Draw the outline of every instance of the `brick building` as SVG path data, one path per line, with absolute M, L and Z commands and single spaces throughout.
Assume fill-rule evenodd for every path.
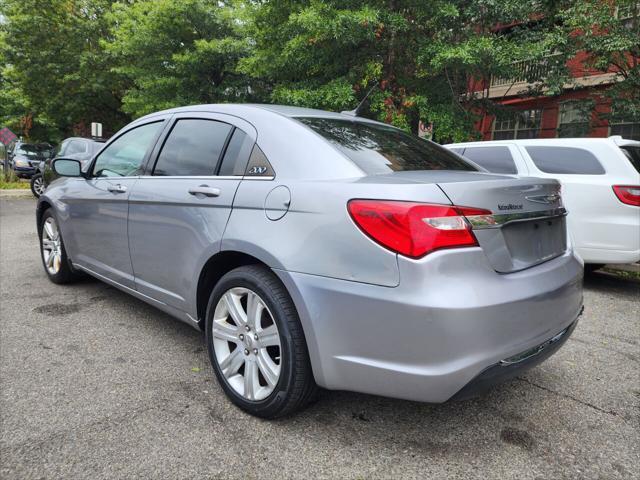
M 606 137 L 612 135 L 621 135 L 625 138 L 640 140 L 640 122 L 624 121 L 610 123 L 605 116 L 611 112 L 610 102 L 602 93 L 615 82 L 620 81 L 622 77 L 613 70 L 605 73 L 585 67 L 586 54 L 579 54 L 566 64 L 575 83 L 569 84 L 561 95 L 553 96 L 527 97 L 527 78 L 544 77 L 545 64 L 526 62 L 520 62 L 514 65 L 512 78 L 491 78 L 489 85 L 482 81 L 474 82 L 470 85 L 470 92 L 483 95 L 502 105 L 510 107 L 509 113 L 498 117 L 486 114 L 474 125 L 483 140 L 525 138 L 588 137 Z M 626 13 L 619 12 L 620 21 L 627 21 Z

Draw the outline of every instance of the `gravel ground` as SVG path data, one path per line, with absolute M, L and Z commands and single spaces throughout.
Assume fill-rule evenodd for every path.
M 73 286 L 57 286 L 45 279 L 38 253 L 33 199 L 4 198 L 0 200 L 0 478 L 462 478 L 636 478 L 640 467 L 640 368 L 640 284 L 599 273 L 586 281 L 585 314 L 570 341 L 546 363 L 479 399 L 442 405 L 428 405 L 343 392 L 322 392 L 318 402 L 299 415 L 272 423 L 246 416 L 228 402 L 212 376 L 202 334 L 137 300 L 93 279 Z

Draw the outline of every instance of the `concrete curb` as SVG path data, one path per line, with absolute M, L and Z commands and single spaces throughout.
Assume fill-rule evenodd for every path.
M 7 198 L 7 197 L 11 198 L 15 198 L 32 197 L 35 199 L 30 189 L 0 189 L 0 197 Z

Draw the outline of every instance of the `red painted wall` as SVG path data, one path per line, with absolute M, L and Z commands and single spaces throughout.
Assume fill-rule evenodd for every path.
M 610 102 L 602 94 L 606 87 L 593 87 L 580 90 L 566 92 L 558 96 L 550 97 L 524 98 L 516 98 L 506 99 L 499 103 L 521 110 L 543 108 L 539 138 L 555 138 L 557 134 L 560 104 L 565 101 L 591 98 L 595 104 L 591 120 L 591 126 L 588 137 L 605 137 L 609 135 L 608 123 L 601 115 L 610 113 Z M 494 117 L 490 115 L 485 115 L 476 123 L 475 128 L 481 135 L 483 140 L 490 140 L 492 135 L 492 128 Z

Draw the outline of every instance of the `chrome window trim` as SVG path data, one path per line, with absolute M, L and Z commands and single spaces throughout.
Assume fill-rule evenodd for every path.
M 117 180 L 117 181 L 125 179 L 138 179 L 142 177 L 140 175 L 136 175 L 134 176 L 91 176 L 86 179 L 87 180 L 91 181 L 92 180 L 110 180 L 114 181 Z
M 181 179 L 186 180 L 190 179 L 195 180 L 272 180 L 276 177 L 272 176 L 244 176 L 240 175 L 232 176 L 218 176 L 214 175 L 202 176 L 173 176 L 151 175 L 144 175 L 135 178 L 154 179 Z M 124 177 L 97 177 L 100 178 L 126 178 Z
M 248 175 L 241 178 L 244 180 L 250 180 L 254 181 L 259 180 L 263 180 L 270 181 L 275 179 L 275 176 L 263 176 L 255 175 L 257 176 L 250 175 Z
M 481 229 L 500 228 L 508 224 L 513 223 L 536 220 L 543 220 L 562 217 L 566 216 L 568 213 L 564 207 L 541 211 L 512 213 L 483 215 L 474 215 L 465 217 L 471 225 L 473 229 Z

